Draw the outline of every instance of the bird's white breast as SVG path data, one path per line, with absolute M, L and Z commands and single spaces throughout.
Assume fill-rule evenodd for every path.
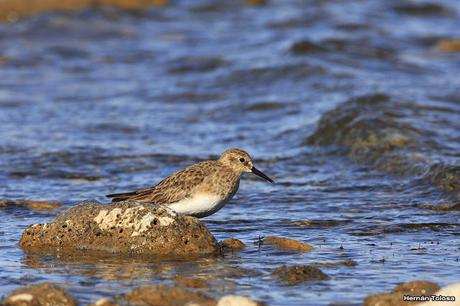
M 226 204 L 227 200 L 223 199 L 221 196 L 210 194 L 201 193 L 174 203 L 167 206 L 179 214 L 191 215 L 199 218 L 208 216 L 216 212 L 222 208 Z

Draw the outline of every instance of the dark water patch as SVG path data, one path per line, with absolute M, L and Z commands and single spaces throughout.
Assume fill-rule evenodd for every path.
M 353 220 L 300 220 L 296 221 L 291 221 L 289 224 L 296 227 L 313 229 L 326 228 L 339 226 L 347 224 L 353 222 Z
M 55 46 L 49 47 L 47 51 L 60 57 L 64 60 L 77 59 L 85 59 L 89 57 L 90 56 L 86 51 L 82 50 L 77 47 L 73 46 L 72 47 L 64 45 L 57 45 Z
M 118 122 L 102 122 L 89 127 L 88 126 L 88 131 L 92 132 L 105 133 L 114 133 L 132 134 L 136 134 L 140 132 L 140 128 L 138 127 L 125 124 Z
M 357 230 L 352 230 L 349 234 L 356 236 L 373 236 L 386 234 L 393 233 L 403 233 L 420 232 L 418 231 L 424 232 L 428 231 L 429 232 L 444 231 L 442 232 L 451 231 L 456 231 L 460 228 L 460 224 L 456 223 L 400 223 L 402 224 L 372 226 Z
M 326 52 L 331 53 L 347 53 L 354 56 L 364 56 L 369 58 L 386 60 L 395 59 L 395 50 L 389 46 L 377 45 L 372 41 L 366 40 L 361 40 L 353 41 L 348 39 L 330 38 L 317 42 L 313 42 L 309 40 L 301 40 L 293 44 L 290 48 L 291 52 L 298 55 L 314 53 L 323 54 Z
M 228 65 L 227 61 L 223 59 L 219 58 L 207 57 L 180 57 L 182 58 L 177 58 L 171 61 L 168 71 L 171 73 L 200 73 L 209 72 Z
M 259 102 L 254 104 L 248 105 L 245 109 L 246 111 L 250 111 L 259 112 L 269 111 L 281 109 L 287 106 L 283 103 L 271 102 Z
M 264 84 L 276 82 L 281 82 L 289 79 L 292 81 L 298 80 L 325 74 L 327 70 L 323 67 L 312 65 L 313 66 L 301 64 L 302 65 L 290 65 L 275 67 L 268 67 L 254 68 L 246 70 L 237 70 L 231 73 L 229 77 L 218 81 L 217 83 L 223 85 L 227 84 L 232 86 L 239 85 L 254 86 L 258 84 Z
M 182 93 L 171 94 L 155 97 L 155 99 L 163 102 L 172 103 L 185 103 L 196 104 L 203 103 L 216 102 L 224 99 L 226 96 L 221 94 L 207 93 L 187 92 Z
M 456 15 L 454 11 L 448 7 L 441 4 L 428 2 L 422 3 L 411 3 L 407 3 L 399 4 L 394 6 L 394 10 L 400 13 L 409 15 L 420 16 L 451 16 Z

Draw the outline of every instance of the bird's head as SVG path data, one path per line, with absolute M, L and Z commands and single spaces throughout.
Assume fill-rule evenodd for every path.
M 219 161 L 232 169 L 237 172 L 241 174 L 246 172 L 255 174 L 259 176 L 272 183 L 273 183 L 273 180 L 256 168 L 254 167 L 252 158 L 250 156 L 246 151 L 237 148 L 233 148 L 226 151 L 220 156 Z

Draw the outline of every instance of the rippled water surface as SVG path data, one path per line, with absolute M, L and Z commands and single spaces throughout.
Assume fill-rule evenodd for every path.
M 0 296 L 20 286 L 47 281 L 61 283 L 83 303 L 125 292 L 142 284 L 173 284 L 175 274 L 205 278 L 210 281 L 209 296 L 235 293 L 266 301 L 269 305 L 299 305 L 360 304 L 366 295 L 390 290 L 397 283 L 417 279 L 429 280 L 445 285 L 459 281 L 460 187 L 460 53 L 445 53 L 435 47 L 440 40 L 458 36 L 460 7 L 458 1 L 437 1 L 431 8 L 422 2 L 380 1 L 271 1 L 265 6 L 253 7 L 236 2 L 179 1 L 167 8 L 128 12 L 105 8 L 69 13 L 50 13 L 0 26 L 0 194 L 3 199 L 61 200 L 65 209 L 86 198 L 105 201 L 104 194 L 148 186 L 176 170 L 203 159 L 213 158 L 229 147 L 242 147 L 253 155 L 259 168 L 277 181 L 272 185 L 251 176 L 245 177 L 235 198 L 223 210 L 203 220 L 218 239 L 236 237 L 249 245 L 244 250 L 223 257 L 184 262 L 140 261 L 117 258 L 70 260 L 27 255 L 17 245 L 23 229 L 30 224 L 51 221 L 60 211 L 40 212 L 18 207 L 0 207 Z M 333 262 L 350 259 L 358 262 L 356 267 L 339 266 L 321 267 L 331 280 L 287 286 L 271 276 L 271 271 L 281 265 Z M 281 251 L 258 243 L 258 238 L 269 235 L 285 236 L 312 244 L 318 249 L 303 254 Z

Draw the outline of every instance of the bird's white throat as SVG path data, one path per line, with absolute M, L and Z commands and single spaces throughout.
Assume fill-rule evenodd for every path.
M 208 216 L 215 213 L 219 210 L 226 204 L 227 200 L 223 199 L 221 196 L 217 195 L 200 193 L 193 196 L 168 205 L 172 210 L 180 214 L 191 215 L 200 218 Z

